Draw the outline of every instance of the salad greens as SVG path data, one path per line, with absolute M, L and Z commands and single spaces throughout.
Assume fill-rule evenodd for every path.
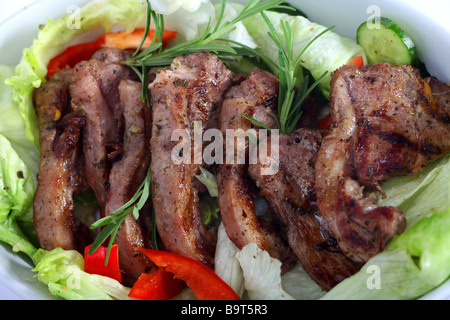
M 18 156 L 23 160 L 26 166 L 30 169 L 33 174 L 37 173 L 39 169 L 39 153 L 37 148 L 27 137 L 25 133 L 26 128 L 24 119 L 22 117 L 12 97 L 13 93 L 13 89 L 5 84 L 5 81 L 15 75 L 15 67 L 7 65 L 0 65 L 0 111 L 2 115 L 2 122 L 0 119 L 0 133 L 9 140 L 13 149 L 17 152 Z
M 316 41 L 322 36 L 334 27 L 326 29 L 314 37 L 299 53 L 294 55 L 294 47 L 293 34 L 289 24 L 281 19 L 280 23 L 283 34 L 279 34 L 272 23 L 263 11 L 261 15 L 269 29 L 268 35 L 276 45 L 278 49 L 278 63 L 273 63 L 277 69 L 277 73 L 280 80 L 278 102 L 278 117 L 273 114 L 271 114 L 276 120 L 281 133 L 288 134 L 292 132 L 296 127 L 299 120 L 302 115 L 302 111 L 301 107 L 303 102 L 312 91 L 329 72 L 325 70 L 309 88 L 309 82 L 308 75 L 298 83 L 296 75 L 296 71 L 300 65 L 299 63 L 306 50 Z M 281 37 L 285 38 L 282 41 Z
M 436 210 L 443 211 L 450 207 L 450 153 L 447 154 L 431 163 L 421 172 L 413 175 L 397 177 L 392 178 L 383 183 L 382 187 L 386 195 L 384 199 L 380 198 L 378 202 L 379 206 L 395 206 L 402 210 L 408 222 L 407 229 L 414 225 L 424 217 L 431 215 Z
M 450 275 L 450 252 L 447 247 L 450 242 L 450 207 L 444 211 L 435 211 L 432 216 L 423 218 L 413 226 L 391 242 L 386 250 L 371 258 L 357 274 L 343 281 L 325 295 L 322 299 L 416 299 L 444 282 Z
M 356 56 L 362 56 L 364 61 L 366 61 L 365 51 L 351 39 L 345 38 L 333 32 L 327 32 L 314 41 L 303 54 L 295 71 L 298 87 L 303 77 L 303 68 L 307 69 L 315 80 L 320 80 L 319 87 L 326 98 L 329 97 L 331 73 L 332 72 L 350 61 Z M 327 30 L 327 27 L 315 23 L 300 15 L 292 16 L 284 13 L 270 12 L 264 12 L 278 34 L 279 34 L 282 41 L 286 41 L 285 34 L 286 25 L 292 30 L 293 48 L 293 52 L 302 52 L 315 37 Z M 273 60 L 277 61 L 279 52 L 277 44 L 267 35 L 270 30 L 263 16 L 256 16 L 252 19 L 248 19 L 243 22 L 249 33 L 258 45 L 261 52 Z M 322 78 L 321 77 L 327 71 L 329 72 Z M 273 71 L 278 72 L 275 68 Z
M 70 250 L 64 250 L 59 247 L 51 251 L 46 251 L 40 248 L 36 253 L 36 266 L 32 271 L 37 272 L 37 279 L 47 285 L 50 291 L 54 296 L 69 300 L 110 300 L 115 299 L 126 300 L 130 299 L 128 295 L 131 289 L 124 286 L 114 279 L 104 276 L 91 274 L 84 272 L 84 258 L 78 251 Z
M 26 139 L 24 131 L 24 123 L 11 96 L 13 90 L 4 84 L 5 79 L 13 74 L 13 67 L 2 65 L 0 69 L 0 110 L 2 114 L 0 121 L 0 240 L 11 245 L 13 250 L 24 252 L 32 258 L 36 250 L 35 246 L 38 242 L 34 231 L 32 207 L 36 183 L 35 178 L 38 166 L 34 163 L 37 153 L 33 144 Z
M 81 16 L 83 22 L 80 29 L 68 29 L 69 14 L 55 21 L 48 20 L 31 47 L 24 50 L 24 55 L 14 71 L 12 66 L 0 66 L 0 110 L 9 116 L 0 118 L 0 241 L 10 244 L 15 252 L 23 252 L 32 260 L 37 277 L 55 296 L 67 299 L 128 299 L 128 289 L 115 280 L 83 272 L 83 256 L 75 251 L 57 249 L 48 252 L 39 248 L 33 227 L 32 205 L 39 162 L 38 122 L 32 103 L 32 91 L 44 82 L 49 60 L 70 43 L 88 41 L 85 36 L 98 34 L 99 28 L 108 31 L 116 24 L 127 26 L 130 31 L 146 25 L 145 2 L 138 0 L 102 0 L 101 5 L 91 3 L 82 9 Z M 279 264 L 251 245 L 240 250 L 227 238 L 223 225 L 219 225 L 219 239 L 216 254 L 216 271 L 239 295 L 264 299 L 296 298 L 301 299 L 319 298 L 328 299 L 412 299 L 422 296 L 450 277 L 450 254 L 445 245 L 449 243 L 450 215 L 450 163 L 448 154 L 431 164 L 421 173 L 410 176 L 391 178 L 382 185 L 387 197 L 379 199 L 379 204 L 397 206 L 404 212 L 408 222 L 408 229 L 392 241 L 386 250 L 374 257 L 355 275 L 347 279 L 326 294 L 313 282 L 299 266 L 280 277 Z M 228 40 L 243 43 L 249 51 L 258 50 L 270 60 L 279 61 L 279 47 L 266 33 L 275 30 L 283 42 L 288 35 L 293 41 L 292 52 L 302 52 L 311 40 L 327 29 L 302 17 L 267 10 L 265 17 L 259 14 L 239 19 L 235 29 L 229 29 Z M 207 30 L 216 31 L 225 26 L 223 22 L 237 19 L 245 6 L 233 3 L 227 4 L 225 10 L 207 0 L 197 1 L 186 1 L 184 6 L 173 7 L 175 2 L 151 0 L 152 5 L 159 2 L 167 29 L 179 32 L 175 45 L 201 38 Z M 300 60 L 294 74 L 299 84 L 307 70 L 317 81 L 325 71 L 332 71 L 359 55 L 365 56 L 364 52 L 355 42 L 329 31 L 311 44 Z M 207 185 L 212 199 L 216 198 L 217 183 L 207 171 L 197 177 Z M 329 72 L 320 82 L 319 87 L 328 98 L 330 77 Z M 380 282 L 376 282 L 374 270 L 379 270 Z M 368 289 L 368 282 L 374 285 L 374 289 Z M 273 73 L 279 72 L 269 63 Z M 211 211 L 217 213 L 213 205 Z M 272 24 L 266 24 L 265 18 Z
M 250 243 L 244 247 L 235 255 L 240 264 L 243 271 L 244 279 L 244 286 L 247 291 L 249 298 L 253 300 L 294 300 L 289 294 L 284 291 L 281 285 L 281 263 L 279 260 L 271 258 L 267 251 L 262 250 L 254 243 Z
M 32 98 L 32 93 L 34 89 L 40 86 L 45 79 L 47 72 L 47 66 L 52 57 L 56 56 L 69 43 L 75 38 L 91 31 L 95 31 L 102 27 L 107 32 L 116 24 L 127 26 L 129 30 L 133 30 L 142 22 L 145 17 L 145 8 L 142 1 L 134 0 L 122 0 L 116 1 L 110 0 L 108 1 L 103 1 L 102 5 L 92 2 L 83 8 L 80 18 L 82 22 L 79 29 L 75 28 L 68 28 L 71 18 L 68 14 L 54 21 L 48 19 L 46 25 L 41 27 L 38 37 L 30 48 L 25 49 L 21 61 L 16 68 L 16 75 L 6 80 L 8 85 L 12 87 L 14 91 L 13 96 L 14 100 L 19 106 L 19 110 L 22 115 L 26 125 L 26 134 L 29 140 L 35 143 L 39 149 L 39 139 L 38 120 L 33 107 Z

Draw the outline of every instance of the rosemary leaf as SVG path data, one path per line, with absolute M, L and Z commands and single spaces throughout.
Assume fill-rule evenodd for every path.
M 151 5 L 147 0 L 147 16 L 144 36 L 139 46 L 132 56 L 122 63 L 129 66 L 139 77 L 143 85 L 142 99 L 149 104 L 149 94 L 147 86 L 147 68 L 152 67 L 166 66 L 171 64 L 174 58 L 181 55 L 202 51 L 210 51 L 222 56 L 243 55 L 256 55 L 275 66 L 279 65 L 257 51 L 235 41 L 225 39 L 226 35 L 235 30 L 237 23 L 266 10 L 284 8 L 280 4 L 285 0 L 270 0 L 262 2 L 258 0 L 250 0 L 238 16 L 230 21 L 223 22 L 226 0 L 222 0 L 217 21 L 213 29 L 210 20 L 204 33 L 199 37 L 174 46 L 170 48 L 163 48 L 162 41 L 164 30 L 164 16 L 152 10 Z M 137 220 L 140 212 L 150 196 L 151 175 L 149 167 L 147 175 L 135 194 L 128 202 L 108 216 L 97 221 L 91 225 L 92 229 L 104 227 L 95 240 L 89 251 L 90 255 L 94 252 L 109 238 L 108 252 L 105 264 L 108 262 L 110 250 L 121 224 L 130 214 Z M 152 19 L 155 27 L 155 32 L 150 46 L 142 50 L 145 41 L 149 31 Z M 153 246 L 157 249 L 155 214 L 152 209 L 153 230 L 152 235 Z M 284 66 L 278 69 L 284 73 L 283 69 L 289 72 L 289 65 Z M 284 75 L 285 82 L 290 83 L 290 79 Z M 225 45 L 223 41 L 233 44 L 234 46 Z M 280 45 L 282 40 L 275 38 Z M 287 28 L 286 32 L 288 35 L 291 30 Z M 269 130 L 264 124 L 258 123 Z M 277 118 L 277 124 L 281 122 Z M 273 37 L 277 34 L 273 32 Z
M 272 131 L 270 130 L 272 129 L 263 123 L 251 117 L 247 116 L 243 114 L 241 114 L 241 116 L 250 121 L 268 130 L 268 131 Z

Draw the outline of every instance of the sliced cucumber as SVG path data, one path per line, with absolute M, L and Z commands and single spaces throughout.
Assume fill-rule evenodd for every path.
M 417 64 L 418 58 L 417 50 L 411 38 L 396 24 L 391 20 L 381 16 L 380 23 L 380 27 L 369 28 L 369 23 L 365 22 L 361 24 L 357 30 L 357 42 L 365 51 L 369 64 L 373 64 L 385 62 L 395 65 L 407 64 L 415 66 Z

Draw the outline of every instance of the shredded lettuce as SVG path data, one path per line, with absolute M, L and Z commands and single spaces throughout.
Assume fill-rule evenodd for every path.
M 281 262 L 278 260 L 271 257 L 268 252 L 261 249 L 254 243 L 249 243 L 240 250 L 236 255 L 236 257 L 240 263 L 244 276 L 244 285 L 250 299 L 253 300 L 293 300 L 294 298 L 284 291 L 281 284 Z
M 220 210 L 217 197 L 218 197 L 218 190 L 217 179 L 215 175 L 202 167 L 200 167 L 201 174 L 196 176 L 197 179 L 205 185 L 208 191 L 208 195 L 204 194 L 200 196 L 200 200 L 199 205 L 203 223 L 207 226 L 213 221 L 218 219 Z
M 218 234 L 215 258 L 215 273 L 231 287 L 238 295 L 242 297 L 244 290 L 244 281 L 243 272 L 239 262 L 236 258 L 236 254 L 240 251 L 229 238 L 225 230 L 223 223 L 220 223 L 218 230 Z
M 206 186 L 211 197 L 218 197 L 218 190 L 217 179 L 215 175 L 202 167 L 200 167 L 201 173 L 200 175 L 196 175 L 196 178 L 199 180 Z
M 211 198 L 205 199 L 205 197 L 201 197 L 200 200 L 199 205 L 202 218 L 202 220 L 205 226 L 209 226 L 212 222 L 216 221 L 219 217 L 220 208 L 218 202 L 217 198 Z
M 104 276 L 91 274 L 84 272 L 84 258 L 79 252 L 72 250 L 64 250 L 60 248 L 56 248 L 51 251 L 46 251 L 40 248 L 36 254 L 37 264 L 32 271 L 37 272 L 37 279 L 47 285 L 51 293 L 56 297 L 71 300 L 111 300 L 115 299 L 126 300 L 130 299 L 128 296 L 130 289 L 124 286 L 114 279 Z
M 319 85 L 325 97 L 329 97 L 330 87 L 331 73 L 340 67 L 346 64 L 356 56 L 363 56 L 364 61 L 366 61 L 366 57 L 363 49 L 351 39 L 345 38 L 331 31 L 329 31 L 316 40 L 304 53 L 301 58 L 300 65 L 309 71 L 315 79 L 319 78 L 326 70 L 328 73 L 322 80 Z M 266 14 L 282 39 L 283 32 L 280 22 L 282 20 L 288 22 L 293 34 L 293 51 L 299 53 L 319 34 L 326 29 L 326 27 L 313 22 L 302 16 L 292 16 L 287 14 L 274 12 L 266 12 Z M 247 19 L 243 22 L 250 35 L 258 45 L 261 52 L 274 61 L 278 61 L 278 49 L 276 45 L 268 35 L 268 27 L 261 15 L 256 15 Z M 301 67 L 296 71 L 296 75 L 299 80 L 303 79 Z
M 285 274 L 281 275 L 281 262 L 275 259 L 271 258 L 267 252 L 258 248 L 256 244 L 252 243 L 239 250 L 229 238 L 226 233 L 223 223 L 221 223 L 218 230 L 218 238 L 215 257 L 215 272 L 243 298 L 270 300 L 271 299 L 289 299 L 311 300 L 320 298 L 325 294 L 303 269 L 299 263 Z

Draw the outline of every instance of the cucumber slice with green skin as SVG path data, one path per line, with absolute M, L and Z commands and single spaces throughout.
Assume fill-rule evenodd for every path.
M 380 27 L 370 29 L 367 22 L 362 23 L 357 30 L 357 42 L 365 51 L 369 64 L 373 64 L 385 62 L 395 65 L 407 64 L 416 66 L 418 61 L 418 55 L 416 47 L 410 37 L 397 25 L 391 20 L 381 16 L 380 23 Z

